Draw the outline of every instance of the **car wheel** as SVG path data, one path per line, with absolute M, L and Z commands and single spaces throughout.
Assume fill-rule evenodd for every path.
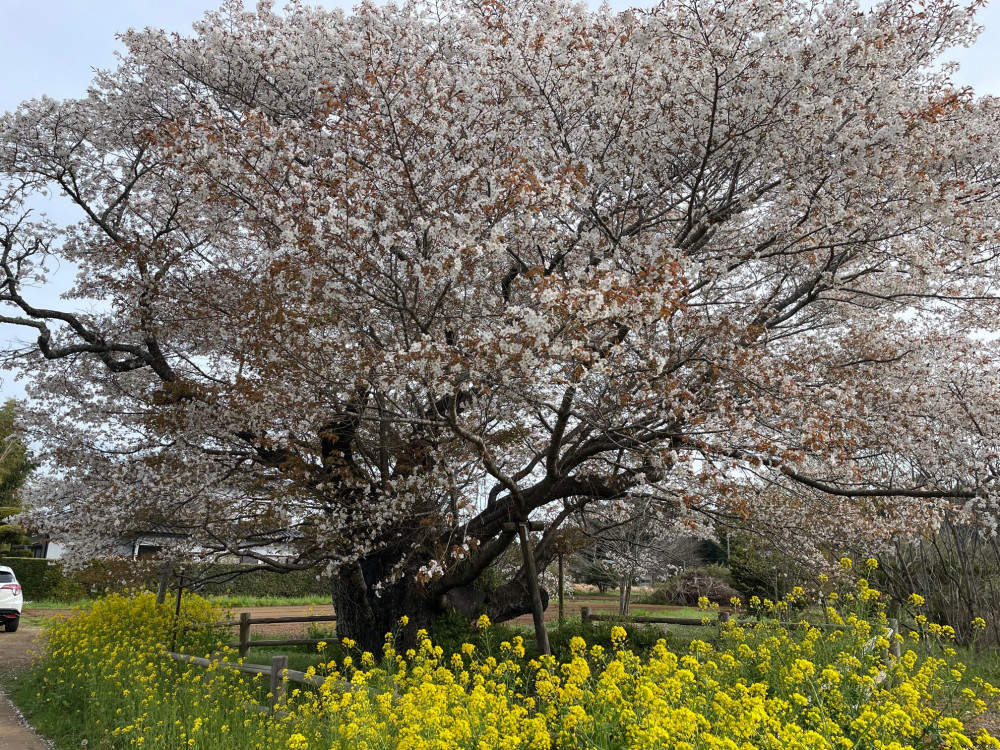
M 7 619 L 4 625 L 5 632 L 16 632 L 18 628 L 19 624 L 19 618 Z

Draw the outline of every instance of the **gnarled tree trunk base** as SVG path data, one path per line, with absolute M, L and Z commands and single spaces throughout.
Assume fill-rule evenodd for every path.
M 453 611 L 459 613 L 471 623 L 481 614 L 486 614 L 492 622 L 502 622 L 531 612 L 531 595 L 525 582 L 521 576 L 488 593 L 468 586 L 458 587 L 431 599 L 414 575 L 404 575 L 394 582 L 377 587 L 380 580 L 381 566 L 371 561 L 362 561 L 342 568 L 332 583 L 332 601 L 337 617 L 337 635 L 339 639 L 350 638 L 360 648 L 376 655 L 381 654 L 387 633 L 397 634 L 405 647 L 413 646 L 417 629 L 431 629 L 435 620 Z M 544 606 L 548 606 L 549 594 L 543 589 L 541 593 Z M 408 624 L 404 629 L 400 623 L 403 616 L 408 617 Z

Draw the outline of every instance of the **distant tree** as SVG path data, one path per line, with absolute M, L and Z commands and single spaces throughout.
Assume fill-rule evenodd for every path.
M 619 583 L 619 574 L 610 560 L 606 551 L 602 547 L 599 540 L 595 540 L 593 544 L 577 551 L 571 556 L 569 565 L 574 582 L 597 587 L 600 593 L 604 594 Z
M 682 540 L 683 531 L 691 532 L 689 528 L 676 526 L 676 514 L 665 509 L 663 504 L 647 498 L 624 498 L 618 501 L 588 504 L 579 514 L 579 528 L 593 540 L 593 545 L 579 560 L 584 563 L 581 572 L 596 582 L 603 593 L 609 586 L 617 586 L 619 593 L 619 613 L 626 616 L 629 612 L 633 585 L 649 575 L 654 568 L 664 571 L 671 569 L 662 567 L 673 551 L 688 544 Z
M 14 546 L 25 544 L 31 541 L 20 525 L 12 523 L 10 518 L 22 512 L 18 492 L 31 472 L 32 467 L 27 448 L 15 433 L 14 424 L 17 412 L 17 403 L 13 400 L 7 400 L 0 410 L 0 554 L 9 553 Z
M 935 533 L 896 539 L 888 549 L 880 549 L 878 554 L 879 566 L 870 576 L 877 588 L 888 594 L 905 619 L 920 614 L 930 617 L 932 621 L 953 626 L 958 643 L 967 644 L 974 638 L 993 646 L 1000 644 L 1000 619 L 996 616 L 1000 609 L 1000 545 L 994 528 L 964 514 L 949 514 Z M 972 620 L 982 617 L 986 624 L 985 633 L 977 633 Z M 915 593 L 924 597 L 924 604 L 918 609 L 911 604 L 910 596 Z
M 751 532 L 741 531 L 729 534 L 729 565 L 732 584 L 746 598 L 756 596 L 777 601 L 797 586 L 814 584 L 817 572 L 825 571 L 825 567 L 813 568 L 803 565 L 794 547 L 778 546 L 774 541 Z

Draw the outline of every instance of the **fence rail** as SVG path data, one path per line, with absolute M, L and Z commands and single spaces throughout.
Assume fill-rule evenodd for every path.
M 257 647 L 284 646 L 314 646 L 329 639 L 299 639 L 251 640 L 251 625 L 332 622 L 336 621 L 336 615 L 311 615 L 280 617 L 253 617 L 251 612 L 240 612 L 240 620 L 225 621 L 218 624 L 223 627 L 239 627 L 239 640 L 222 645 L 234 648 L 238 648 L 240 657 L 245 657 L 250 648 Z
M 699 626 L 714 625 L 729 621 L 730 615 L 726 612 L 720 612 L 717 620 L 712 620 L 708 618 L 688 618 L 664 616 L 625 616 L 610 614 L 593 614 L 589 606 L 582 606 L 581 611 L 581 618 L 583 625 L 587 626 L 593 622 L 608 621 L 626 621 L 632 623 L 685 625 Z
M 763 624 L 776 625 L 786 628 L 803 627 L 803 622 L 768 620 L 746 620 L 732 621 L 730 613 L 720 612 L 716 621 L 709 618 L 685 618 L 661 616 L 624 617 L 612 614 L 592 614 L 588 606 L 582 606 L 581 611 L 581 619 L 584 626 L 589 626 L 592 622 L 609 621 L 624 621 L 637 623 L 700 626 L 720 625 L 731 622 L 740 627 L 751 627 Z M 897 660 L 901 657 L 901 645 L 896 637 L 900 632 L 898 619 L 890 618 L 888 622 L 889 626 L 884 636 L 889 642 L 888 648 L 884 649 L 882 656 L 883 663 L 888 664 L 889 653 Z M 828 630 L 840 628 L 844 626 L 830 623 L 805 623 L 811 627 Z M 871 651 L 877 643 L 881 635 L 874 635 L 863 647 L 863 653 Z M 885 678 L 886 674 L 883 670 L 876 681 L 878 682 Z
M 241 620 L 226 621 L 218 624 L 221 626 L 226 626 L 231 627 L 241 625 L 245 615 L 250 624 L 275 624 L 298 623 L 306 622 L 310 623 L 321 622 L 333 622 L 337 619 L 336 615 L 312 615 L 281 617 L 260 617 L 254 618 L 250 612 L 241 612 Z
M 285 702 L 286 692 L 286 682 L 293 682 L 319 688 L 329 679 L 318 675 L 308 675 L 302 671 L 288 669 L 288 655 L 276 655 L 271 658 L 270 665 L 249 664 L 209 659 L 171 651 L 164 654 L 171 659 L 183 663 L 203 667 L 215 666 L 243 673 L 265 675 L 269 676 L 269 701 L 271 710 L 278 708 Z M 353 691 L 356 687 L 350 682 L 336 681 L 336 686 L 341 689 Z
M 287 681 L 320 688 L 329 678 L 288 669 L 288 655 L 272 655 L 270 665 L 249 664 L 199 657 L 166 650 L 165 655 L 178 662 L 204 667 L 214 666 L 245 673 L 269 676 L 269 707 L 271 711 L 278 710 L 285 703 Z M 240 657 L 244 657 L 250 647 L 286 645 L 317 645 L 323 639 L 298 639 L 250 641 L 250 626 L 254 624 L 284 624 L 289 623 L 336 622 L 336 615 L 323 615 L 292 617 L 253 618 L 250 612 L 241 612 L 239 620 L 219 623 L 223 626 L 240 626 L 240 641 L 221 645 L 239 648 Z M 582 624 L 587 627 L 594 622 L 625 620 L 638 623 L 701 626 L 721 625 L 733 621 L 738 626 L 753 626 L 763 624 L 776 624 L 783 627 L 796 627 L 804 625 L 801 621 L 796 622 L 748 620 L 732 621 L 728 612 L 720 612 L 717 619 L 645 616 L 626 618 L 612 614 L 593 614 L 586 605 L 580 608 Z M 901 631 L 897 619 L 890 619 L 886 635 L 890 644 L 881 655 L 883 663 L 888 665 L 890 654 L 898 660 L 902 653 L 896 635 Z M 875 635 L 862 648 L 862 654 L 871 651 L 877 643 L 880 636 Z M 343 690 L 353 691 L 357 687 L 350 682 L 336 681 L 336 686 Z M 812 627 L 830 629 L 842 627 L 829 623 L 807 623 Z M 884 669 L 876 678 L 876 684 L 881 683 L 888 674 Z

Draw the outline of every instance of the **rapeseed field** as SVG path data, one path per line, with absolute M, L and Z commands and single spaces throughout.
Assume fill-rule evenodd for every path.
M 358 653 L 351 642 L 319 645 L 320 664 L 308 671 L 325 679 L 317 689 L 289 683 L 286 702 L 274 713 L 258 708 L 267 702 L 267 683 L 224 667 L 218 660 L 237 661 L 233 652 L 218 653 L 218 643 L 230 637 L 216 625 L 226 615 L 197 596 L 186 596 L 178 622 L 171 607 L 156 606 L 152 593 L 108 596 L 88 610 L 49 625 L 46 646 L 29 678 L 36 689 L 29 709 L 41 725 L 73 715 L 77 741 L 94 747 L 327 750 L 494 750 L 596 748 L 611 750 L 912 750 L 932 748 L 1000 748 L 998 740 L 976 726 L 999 706 L 1000 691 L 983 680 L 969 676 L 947 629 L 917 613 L 912 633 L 889 636 L 882 596 L 864 580 L 825 593 L 819 606 L 798 589 L 780 602 L 735 602 L 745 619 L 705 629 L 707 636 L 678 653 L 661 640 L 645 654 L 632 649 L 625 628 L 616 625 L 604 645 L 573 636 L 565 657 L 532 657 L 520 635 L 501 639 L 483 616 L 477 641 L 448 654 L 423 631 L 410 634 L 413 649 L 399 647 L 410 625 L 404 617 L 379 654 Z M 163 653 L 176 636 L 178 651 L 218 659 L 208 668 L 170 661 Z M 779 624 L 805 610 L 816 623 Z M 900 640 L 899 658 L 893 657 L 890 639 Z M 916 594 L 910 603 L 918 613 L 923 600 Z

